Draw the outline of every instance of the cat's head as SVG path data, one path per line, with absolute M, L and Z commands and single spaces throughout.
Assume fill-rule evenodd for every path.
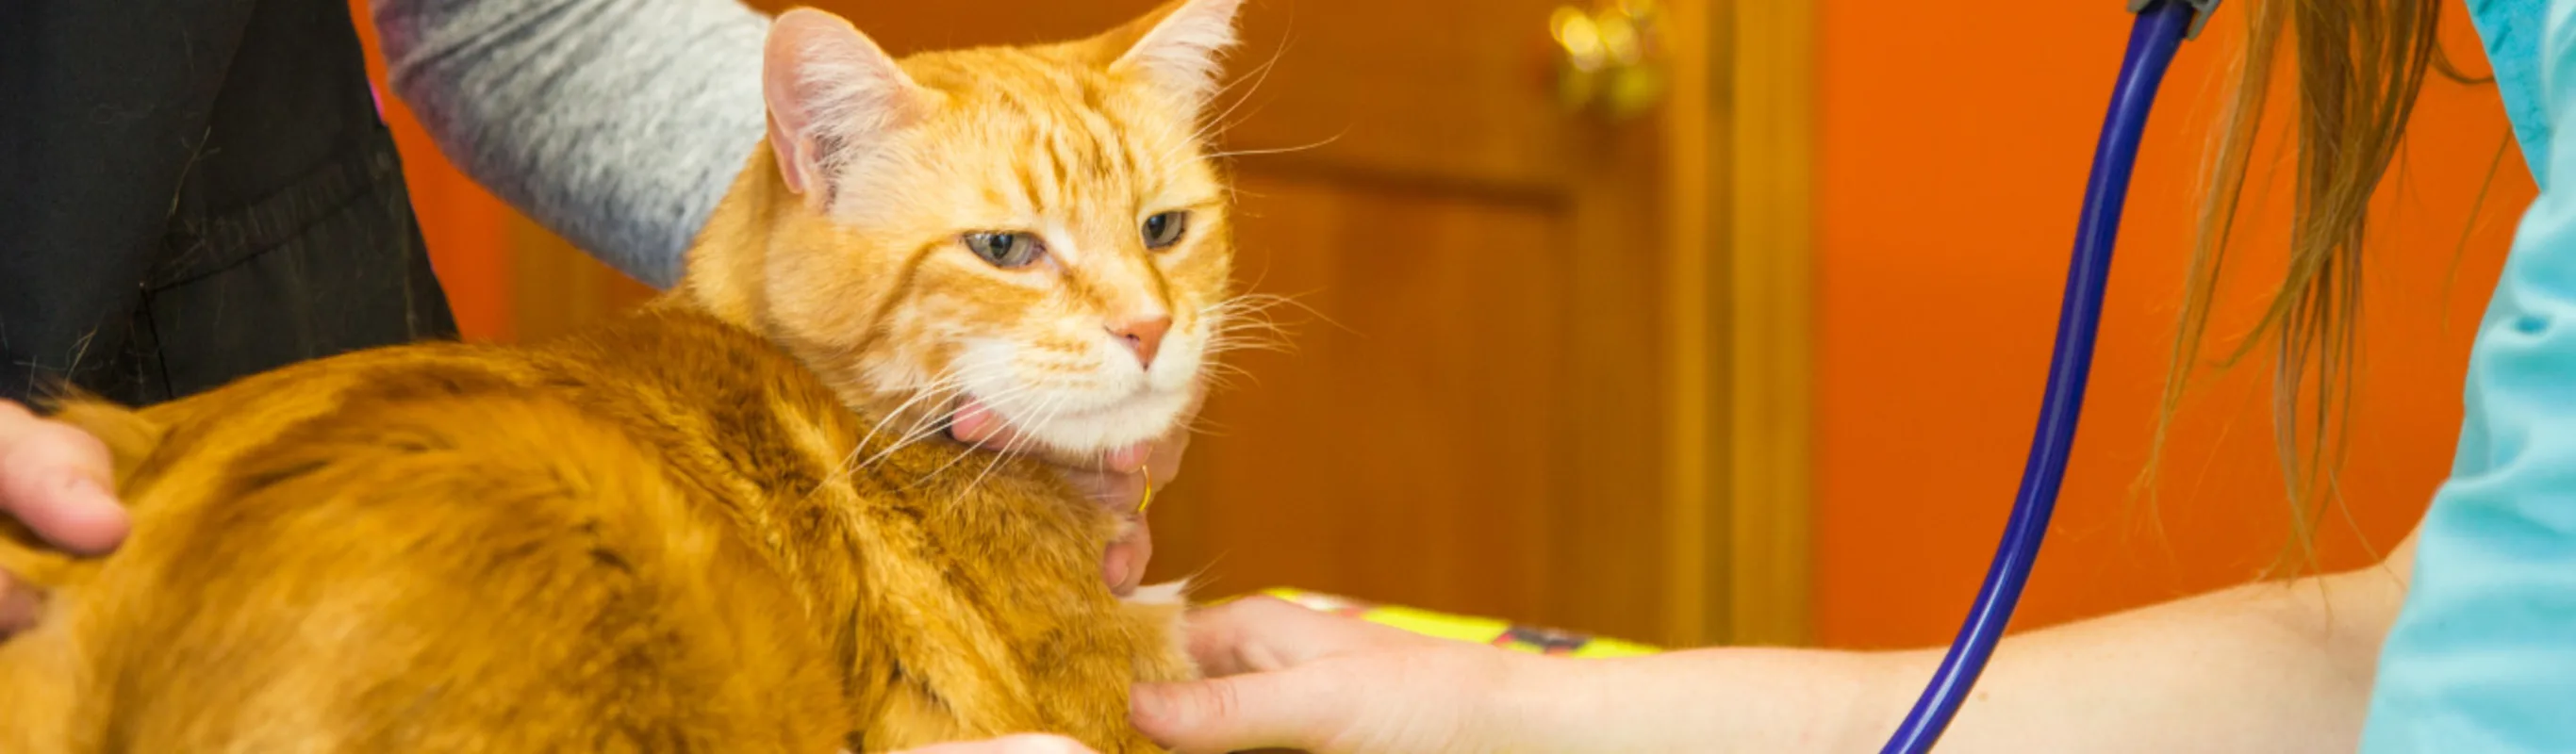
M 920 53 L 897 61 L 836 15 L 802 8 L 777 17 L 770 32 L 764 72 L 776 190 L 784 189 L 757 273 L 760 327 L 785 341 L 856 404 L 898 417 L 941 415 L 971 396 L 1023 433 L 1064 452 L 1102 452 L 1165 435 L 1191 402 L 1223 315 L 1232 263 L 1228 188 L 1210 157 L 1202 125 L 1219 83 L 1218 57 L 1233 44 L 1237 0 L 1183 0 L 1095 38 L 1059 44 Z

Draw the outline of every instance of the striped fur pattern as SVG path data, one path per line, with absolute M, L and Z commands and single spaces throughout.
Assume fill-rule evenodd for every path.
M 1195 127 L 1208 93 L 1174 61 L 1205 61 L 1229 41 L 1234 0 L 1183 0 L 1099 38 L 1058 45 L 929 53 L 894 62 L 835 17 L 799 10 L 779 18 L 770 47 L 772 131 L 696 243 L 682 288 L 643 310 L 584 334 L 528 346 L 425 344 L 370 350 L 292 366 L 141 411 L 74 399 L 56 412 L 109 444 L 136 527 L 115 555 L 74 561 L 41 548 L 22 530 L 0 543 L 0 566 L 49 591 L 44 621 L 0 647 L 0 752 L 626 751 L 870 752 L 1019 732 L 1062 732 L 1105 752 L 1157 751 L 1125 723 L 1128 685 L 1195 675 L 1179 641 L 1179 585 L 1121 601 L 1100 582 L 1100 552 L 1127 522 L 1091 506 L 1034 459 L 960 447 L 936 431 L 937 419 L 964 399 L 980 401 L 1057 451 L 1098 452 L 1173 430 L 1220 319 L 1231 257 L 1224 190 Z M 1040 263 L 1004 268 L 978 255 L 964 238 L 998 232 L 1030 233 L 1048 247 Z M 1139 218 L 1175 211 L 1188 215 L 1178 243 L 1140 243 Z M 815 72 L 862 78 L 884 116 L 847 121 L 852 91 Z M 1158 354 L 1119 333 L 1121 322 L 1168 317 Z

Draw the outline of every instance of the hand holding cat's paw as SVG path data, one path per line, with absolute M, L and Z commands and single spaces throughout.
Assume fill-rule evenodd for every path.
M 903 751 L 894 754 L 1096 754 L 1093 750 L 1073 740 L 1055 736 L 1033 735 L 1017 735 L 992 740 L 944 744 Z
M 0 516 L 12 517 L 56 545 L 75 552 L 94 553 L 112 549 L 126 534 L 128 522 L 124 511 L 107 491 L 113 486 L 112 463 L 106 448 L 98 439 L 68 425 L 41 419 L 15 403 L 0 399 Z M 17 588 L 8 574 L 0 573 L 0 636 L 24 628 L 35 618 L 35 596 Z
M 1132 694 L 1131 722 L 1143 733 L 1180 752 L 1217 752 L 1280 747 L 1323 753 L 1353 751 L 1478 751 L 1516 748 L 1503 730 L 1510 715 L 1497 710 L 1521 685 L 1527 664 L 1543 660 L 1476 644 L 1432 638 L 1373 623 L 1317 612 L 1269 597 L 1249 597 L 1193 612 L 1189 619 L 1190 650 L 1210 680 L 1137 685 Z

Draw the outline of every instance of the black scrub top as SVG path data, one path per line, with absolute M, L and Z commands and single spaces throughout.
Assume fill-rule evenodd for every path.
M 455 335 L 454 322 L 427 259 L 389 131 L 376 114 L 347 0 L 8 0 L 0 3 L 0 398 L 25 401 L 59 393 L 65 385 L 135 406 L 177 398 L 282 364 L 368 347 Z

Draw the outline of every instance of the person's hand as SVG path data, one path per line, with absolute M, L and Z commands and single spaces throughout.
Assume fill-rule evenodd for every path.
M 1041 456 L 1060 468 L 1065 478 L 1103 508 L 1132 517 L 1133 524 L 1125 536 L 1109 545 L 1103 559 L 1103 577 L 1116 595 L 1128 596 L 1141 584 L 1152 549 L 1150 529 L 1143 515 L 1133 515 L 1149 484 L 1159 491 L 1175 477 L 1190 436 L 1187 426 L 1198 410 L 1205 394 L 1198 390 L 1171 433 L 1155 441 L 1142 443 L 1095 457 L 1067 457 L 1041 451 Z M 969 400 L 951 415 L 949 433 L 959 441 L 992 449 L 1023 448 L 1032 445 L 982 404 Z
M 1432 638 L 1373 623 L 1317 612 L 1269 597 L 1249 597 L 1195 612 L 1188 618 L 1191 651 L 1211 680 L 1137 685 L 1132 694 L 1131 723 L 1154 740 L 1181 752 L 1222 752 L 1278 747 L 1324 753 L 1361 751 L 1487 751 L 1517 748 L 1512 724 L 1528 706 L 1537 665 L 1548 660 L 1477 644 Z
M 68 425 L 41 419 L 12 401 L 0 400 L 0 515 L 16 519 L 57 546 L 76 553 L 95 554 L 114 548 L 124 537 L 129 525 L 125 510 L 113 499 L 113 465 L 107 449 L 97 438 Z M 39 602 L 37 595 L 18 587 L 8 573 L 0 573 L 0 637 L 26 628 L 36 618 Z
M 1054 736 L 1026 734 L 982 741 L 951 743 L 901 751 L 893 754 L 1097 754 L 1091 749 L 1070 739 Z

